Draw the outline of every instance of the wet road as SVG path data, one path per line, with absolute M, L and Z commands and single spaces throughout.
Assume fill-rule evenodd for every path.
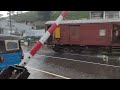
M 108 77 L 103 75 L 95 74 L 90 74 L 83 72 L 81 72 L 80 61 L 84 61 L 84 59 L 88 57 L 88 55 L 84 56 L 86 55 L 73 54 L 67 53 L 62 54 L 58 53 L 56 53 L 53 51 L 49 49 L 44 48 L 40 50 L 29 63 L 27 66 L 28 69 L 31 74 L 29 77 L 29 79 L 107 79 Z M 29 51 L 30 49 L 31 48 L 23 47 L 22 47 L 25 53 Z M 92 60 L 94 60 L 94 56 L 95 55 L 91 56 Z M 103 64 L 105 63 L 104 61 Z M 87 66 L 86 69 L 87 71 Z M 82 57 L 83 56 L 85 57 Z

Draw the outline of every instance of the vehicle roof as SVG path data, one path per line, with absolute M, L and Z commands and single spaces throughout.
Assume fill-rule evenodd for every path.
M 0 34 L 0 40 L 20 40 L 20 38 L 19 37 L 14 35 L 10 35 Z
M 61 24 L 74 24 L 87 23 L 106 23 L 110 22 L 108 23 L 117 22 L 115 23 L 120 22 L 120 18 L 118 19 L 92 19 L 78 20 L 65 20 L 61 21 L 60 25 Z M 48 21 L 44 24 L 52 24 L 56 21 Z

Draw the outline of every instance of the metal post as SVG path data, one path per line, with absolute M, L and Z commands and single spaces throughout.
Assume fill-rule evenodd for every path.
M 12 28 L 11 17 L 11 11 L 9 11 L 9 15 L 10 25 L 10 35 L 12 32 Z
M 118 11 L 119 13 L 119 17 L 117 18 L 120 18 L 120 11 Z
M 103 11 L 103 19 L 107 18 L 106 17 L 106 13 L 107 12 Z
M 92 11 L 89 11 L 89 19 L 91 19 L 91 15 Z

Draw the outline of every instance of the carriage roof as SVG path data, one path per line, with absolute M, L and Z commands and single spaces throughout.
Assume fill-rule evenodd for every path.
M 8 35 L 0 34 L 0 40 L 19 40 L 21 39 L 17 36 L 13 35 Z
M 61 21 L 60 25 L 61 24 L 74 24 L 87 23 L 120 23 L 120 19 L 86 19 L 84 20 L 65 20 Z M 48 21 L 44 24 L 52 24 L 56 21 Z

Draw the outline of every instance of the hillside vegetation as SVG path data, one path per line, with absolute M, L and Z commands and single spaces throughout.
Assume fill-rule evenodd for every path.
M 46 20 L 40 20 L 39 16 L 40 17 L 45 17 L 41 15 L 43 14 L 38 14 L 38 11 L 31 11 L 29 12 L 23 13 L 19 15 L 12 16 L 12 20 L 13 19 L 18 22 L 22 22 L 29 21 L 33 22 L 37 27 L 37 29 L 45 28 L 44 27 L 44 22 L 45 24 Z M 67 20 L 78 20 L 84 18 L 89 18 L 89 11 L 69 11 L 69 13 L 67 17 L 64 18 Z M 60 15 L 60 11 L 52 11 L 50 12 L 50 16 L 49 20 L 56 20 L 56 18 Z

